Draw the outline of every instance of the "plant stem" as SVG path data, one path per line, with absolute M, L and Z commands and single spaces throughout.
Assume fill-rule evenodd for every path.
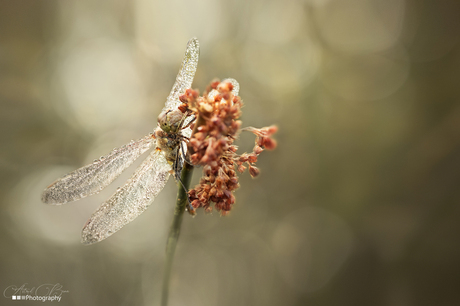
M 170 279 L 172 267 L 175 251 L 180 233 L 180 229 L 185 208 L 187 204 L 188 196 L 186 192 L 182 186 L 178 182 L 178 188 L 177 199 L 175 208 L 173 221 L 171 225 L 166 248 L 166 257 L 164 274 L 163 279 L 163 284 L 161 306 L 167 306 L 168 300 L 169 289 Z M 188 191 L 190 184 L 194 167 L 185 162 L 181 174 L 181 180 Z

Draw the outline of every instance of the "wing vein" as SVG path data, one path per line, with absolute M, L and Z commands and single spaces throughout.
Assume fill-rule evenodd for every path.
M 156 140 L 149 135 L 137 141 L 113 150 L 106 156 L 90 164 L 80 168 L 68 174 L 52 183 L 49 187 L 44 190 L 42 197 L 42 201 L 49 204 L 62 204 L 80 199 L 99 192 L 114 180 L 142 154 L 152 147 Z
M 87 244 L 91 244 L 107 238 L 145 211 L 165 185 L 170 175 L 171 166 L 166 160 L 161 151 L 154 150 L 137 169 L 131 178 L 95 211 L 85 225 L 82 231 L 82 243 Z

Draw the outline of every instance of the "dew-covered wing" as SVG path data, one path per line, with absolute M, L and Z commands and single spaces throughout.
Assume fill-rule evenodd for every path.
M 222 81 L 223 82 L 228 82 L 232 84 L 233 86 L 232 92 L 236 97 L 239 93 L 239 88 L 240 88 L 239 84 L 235 79 L 231 78 L 227 78 Z
M 227 78 L 222 81 L 222 83 L 231 83 L 233 86 L 232 93 L 236 96 L 238 95 L 239 91 L 239 84 L 235 79 L 231 78 Z M 212 89 L 208 94 L 208 98 L 212 100 L 216 96 L 219 94 L 218 90 L 214 89 Z
M 99 159 L 90 164 L 76 170 L 55 181 L 45 189 L 42 195 L 42 202 L 50 204 L 63 204 L 72 201 L 78 200 L 87 196 L 97 193 L 110 184 L 114 180 L 142 154 L 156 144 L 153 135 L 147 135 L 146 137 L 115 149 L 106 156 Z
M 165 185 L 170 175 L 171 166 L 166 160 L 162 152 L 158 150 L 154 150 L 138 168 L 130 179 L 124 186 L 120 188 L 106 201 L 95 211 L 85 225 L 82 231 L 82 243 L 87 244 L 98 242 L 107 238 L 140 215 L 152 202 Z
M 179 96 L 186 92 L 184 91 L 191 87 L 197 67 L 198 63 L 199 55 L 199 43 L 197 38 L 191 38 L 187 44 L 186 50 L 181 66 L 180 70 L 177 76 L 173 87 L 168 97 L 163 111 L 170 109 L 175 109 L 180 105 Z

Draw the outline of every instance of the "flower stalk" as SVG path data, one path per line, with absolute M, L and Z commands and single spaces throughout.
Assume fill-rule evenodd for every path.
M 163 283 L 161 305 L 166 306 L 168 302 L 170 279 L 174 257 L 175 251 L 180 233 L 181 225 L 185 209 L 188 203 L 188 196 L 185 190 L 179 183 L 176 203 L 173 220 L 171 225 L 166 248 L 166 255 L 165 268 L 163 278 Z M 193 172 L 193 166 L 185 162 L 181 174 L 181 179 L 187 191 L 189 188 Z
M 205 212 L 210 213 L 213 209 L 212 205 L 223 216 L 228 215 L 235 201 L 234 191 L 240 187 L 237 172 L 242 173 L 249 167 L 249 174 L 253 177 L 259 176 L 260 171 L 255 165 L 262 151 L 275 149 L 277 145 L 272 136 L 278 131 L 276 126 L 260 128 L 249 127 L 241 129 L 242 123 L 239 119 L 243 103 L 238 94 L 238 83 L 230 78 L 229 81 L 212 81 L 202 96 L 196 90 L 188 89 L 178 98 L 183 104 L 178 108 L 184 115 L 188 117 L 193 115 L 197 120 L 189 126 L 193 131 L 191 137 L 187 139 L 187 159 L 184 163 L 181 175 L 181 179 L 184 186 L 178 184 L 178 193 L 173 222 L 171 226 L 167 243 L 165 268 L 163 281 L 162 306 L 167 306 L 171 271 L 175 251 L 178 241 L 183 215 L 189 200 L 194 214 L 196 209 L 203 208 Z M 249 153 L 237 154 L 238 147 L 234 143 L 241 131 L 247 131 L 252 133 L 256 136 L 254 150 Z M 193 189 L 189 189 L 191 179 L 194 166 L 202 167 L 202 176 L 198 184 Z

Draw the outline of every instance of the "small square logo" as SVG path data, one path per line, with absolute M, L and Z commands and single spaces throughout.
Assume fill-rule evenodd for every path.
M 13 295 L 12 298 L 12 300 L 16 300 L 16 296 Z

